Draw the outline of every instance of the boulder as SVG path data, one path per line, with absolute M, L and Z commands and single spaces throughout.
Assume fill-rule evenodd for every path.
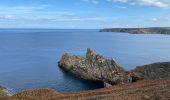
M 67 53 L 63 54 L 63 57 L 62 55 L 61 59 L 58 64 L 63 69 L 70 72 L 75 75 L 83 79 L 90 80 L 98 81 L 102 81 L 114 85 L 112 84 L 117 84 L 122 83 L 126 81 L 126 71 L 119 65 L 114 61 L 116 60 L 106 58 L 101 55 L 97 54 L 96 53 L 95 51 L 89 48 L 87 50 L 86 56 L 84 57 L 79 56 L 71 55 Z

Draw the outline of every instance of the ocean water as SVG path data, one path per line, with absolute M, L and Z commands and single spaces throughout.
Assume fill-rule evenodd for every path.
M 102 32 L 98 32 L 98 30 L 84 30 L 60 29 L 54 30 L 56 29 L 0 29 L 0 84 L 10 89 L 15 92 L 19 92 L 23 91 L 27 89 L 42 88 L 50 88 L 55 89 L 62 92 L 67 91 L 78 91 L 94 89 L 102 87 L 102 84 L 97 82 L 85 81 L 75 77 L 63 71 L 56 65 L 59 60 L 64 52 L 68 52 L 72 54 L 85 56 L 86 50 L 88 48 L 93 48 L 96 52 L 101 54 L 109 58 L 113 58 L 122 66 L 129 71 L 139 65 L 149 64 L 150 63 L 166 61 L 170 61 L 170 35 L 160 35 L 156 34 L 152 35 L 147 34 L 147 35 L 142 34 L 138 35 L 136 34 L 120 33 Z

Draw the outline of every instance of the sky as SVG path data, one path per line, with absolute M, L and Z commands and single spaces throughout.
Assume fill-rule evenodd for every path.
M 0 0 L 0 28 L 45 28 L 68 29 L 93 29 L 106 28 L 127 27 L 170 27 L 170 0 Z

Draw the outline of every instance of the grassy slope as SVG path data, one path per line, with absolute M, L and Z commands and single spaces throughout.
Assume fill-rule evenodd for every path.
M 59 93 L 53 90 L 48 89 L 44 89 L 30 90 L 17 94 L 11 97 L 10 98 L 10 99 L 15 100 L 30 100 L 28 99 L 35 100 L 80 100 L 84 99 L 93 100 L 115 100 L 144 100 L 149 98 L 149 100 L 170 100 L 170 77 L 169 77 L 167 78 L 166 78 L 158 80 L 146 81 L 147 80 L 136 82 L 138 83 L 133 83 L 121 85 L 114 86 L 107 88 L 100 89 L 88 91 L 79 92 L 75 93 Z
M 1 98 L 3 96 L 8 96 L 9 94 L 6 90 L 5 88 L 4 90 L 4 88 L 0 86 L 0 94 Z
M 4 88 L 0 86 L 0 100 L 5 100 L 6 96 L 7 97 L 12 95 Z

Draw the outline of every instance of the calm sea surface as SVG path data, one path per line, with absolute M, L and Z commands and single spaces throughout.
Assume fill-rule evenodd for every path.
M 107 33 L 105 32 L 101 33 L 96 30 L 69 30 L 31 29 L 0 29 L 0 85 L 7 87 L 13 91 L 18 92 L 22 91 L 26 89 L 41 88 L 50 88 L 55 89 L 59 91 L 76 91 L 94 89 L 101 87 L 100 83 L 97 84 L 93 82 L 85 81 L 76 78 L 69 74 L 64 72 L 57 66 L 57 62 L 60 60 L 61 56 L 64 52 L 68 52 L 72 54 L 80 55 L 84 56 L 87 48 L 93 48 L 97 52 L 107 57 L 116 59 L 116 61 L 126 69 L 129 70 L 134 68 L 138 65 L 141 65 L 156 62 L 166 61 L 170 61 L 170 35 L 137 35 L 125 33 Z

